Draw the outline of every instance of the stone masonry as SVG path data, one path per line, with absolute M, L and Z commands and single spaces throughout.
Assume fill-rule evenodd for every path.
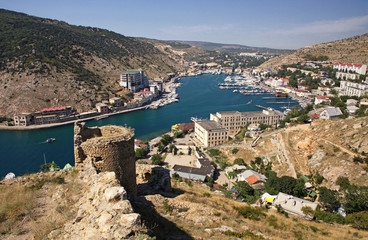
M 83 169 L 84 162 L 88 158 L 90 158 L 97 172 L 115 172 L 116 178 L 125 189 L 129 195 L 134 196 L 137 192 L 135 159 L 134 142 L 134 130 L 124 127 L 110 125 L 101 127 L 95 127 L 89 128 L 83 123 L 76 123 L 74 129 L 74 144 L 75 164 L 75 168 L 79 170 Z

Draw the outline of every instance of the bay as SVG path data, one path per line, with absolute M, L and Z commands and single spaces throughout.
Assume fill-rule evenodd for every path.
M 147 140 L 158 136 L 170 130 L 172 125 L 179 123 L 190 122 L 190 117 L 209 118 L 209 114 L 221 111 L 261 111 L 256 105 L 278 109 L 286 105 L 284 102 L 290 102 L 289 108 L 299 104 L 295 101 L 290 99 L 273 99 L 272 102 L 283 102 L 278 104 L 273 103 L 268 99 L 261 99 L 264 97 L 273 97 L 269 94 L 255 95 L 243 95 L 239 93 L 235 93 L 230 89 L 219 89 L 217 85 L 225 79 L 226 75 L 215 75 L 205 74 L 192 77 L 185 77 L 180 80 L 182 86 L 176 90 L 180 97 L 180 101 L 155 110 L 141 110 L 111 117 L 97 121 L 94 120 L 87 122 L 87 126 L 99 126 L 111 124 L 131 127 L 135 129 L 136 138 Z M 0 131 L 0 178 L 4 177 L 8 172 L 13 172 L 17 175 L 40 171 L 40 165 L 44 163 L 44 155 L 47 162 L 53 161 L 62 167 L 67 163 L 74 165 L 73 132 L 73 125 L 69 125 L 55 128 L 25 131 Z M 52 143 L 43 143 L 49 137 L 56 138 L 56 141 Z M 251 104 L 248 103 L 252 100 Z

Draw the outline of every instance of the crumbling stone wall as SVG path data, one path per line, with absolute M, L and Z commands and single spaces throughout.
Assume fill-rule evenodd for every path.
M 74 129 L 74 141 L 75 163 L 76 169 L 83 169 L 83 164 L 87 156 L 91 158 L 93 166 L 96 168 L 97 172 L 115 172 L 116 178 L 118 179 L 129 195 L 136 195 L 137 191 L 135 158 L 134 143 L 134 130 L 124 127 L 108 125 L 110 126 L 87 128 L 84 123 L 76 123 Z

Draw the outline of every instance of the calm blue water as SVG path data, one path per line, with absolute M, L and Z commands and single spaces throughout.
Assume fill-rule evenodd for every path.
M 217 84 L 221 82 L 225 79 L 226 75 L 202 75 L 194 77 L 186 77 L 181 80 L 183 84 L 177 91 L 180 97 L 180 101 L 155 110 L 142 110 L 111 117 L 97 121 L 91 121 L 86 124 L 89 126 L 99 126 L 111 124 L 118 125 L 126 125 L 135 129 L 136 138 L 145 139 L 150 139 L 155 137 L 170 130 L 171 126 L 177 123 L 190 122 L 190 118 L 193 116 L 201 118 L 209 118 L 209 114 L 221 111 L 259 111 L 258 105 L 279 109 L 288 104 L 275 104 L 267 102 L 291 102 L 290 107 L 299 104 L 291 99 L 262 99 L 262 97 L 273 97 L 269 94 L 261 95 L 243 95 L 239 93 L 233 93 L 233 90 L 219 89 Z M 10 171 L 18 175 L 30 172 L 35 172 L 40 170 L 40 166 L 44 161 L 44 153 L 48 162 L 55 161 L 58 165 L 62 167 L 67 163 L 74 164 L 73 141 L 73 125 L 66 126 L 49 129 L 26 131 L 0 131 L 0 179 Z M 54 143 L 42 143 L 49 137 L 57 138 Z M 251 100 L 252 104 L 246 104 Z

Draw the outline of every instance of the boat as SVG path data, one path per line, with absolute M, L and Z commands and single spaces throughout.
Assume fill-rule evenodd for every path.
M 287 98 L 288 97 L 288 93 L 284 93 L 284 92 L 277 91 L 275 94 L 276 98 L 277 97 Z
M 248 105 L 252 103 L 252 100 L 251 100 L 247 103 Z
M 57 139 L 53 138 L 48 138 L 45 142 L 47 143 L 51 143 L 55 141 Z

